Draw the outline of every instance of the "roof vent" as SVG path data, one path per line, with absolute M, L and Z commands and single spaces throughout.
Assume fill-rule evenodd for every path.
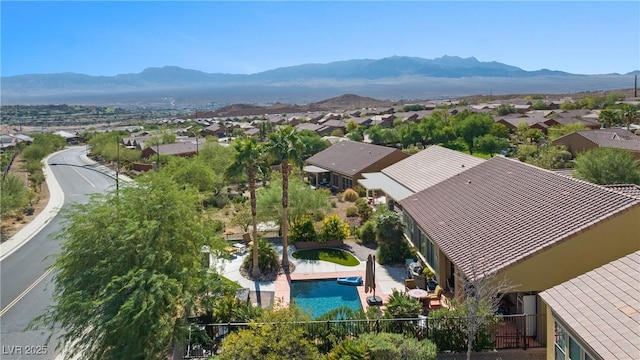
M 461 167 L 464 168 L 465 166 L 466 165 L 462 164 Z
M 469 180 L 468 179 L 467 184 L 471 184 L 471 180 Z

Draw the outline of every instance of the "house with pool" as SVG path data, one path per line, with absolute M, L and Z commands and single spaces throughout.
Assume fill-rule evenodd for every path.
M 342 191 L 348 188 L 353 188 L 362 177 L 362 173 L 379 171 L 388 166 L 408 157 L 409 155 L 395 148 L 348 140 L 344 140 L 334 144 L 306 160 L 303 170 L 312 186 L 328 188 L 337 191 Z
M 399 203 L 402 209 L 406 237 L 418 250 L 435 273 L 439 283 L 444 284 L 458 296 L 455 290 L 461 288 L 460 279 L 475 274 L 492 273 L 506 278 L 514 287 L 513 292 L 505 296 L 504 314 L 547 314 L 547 307 L 537 294 L 614 260 L 640 250 L 640 196 L 620 188 L 608 188 L 572 178 L 498 155 L 458 174 L 403 199 Z M 527 330 L 527 335 L 543 339 L 547 332 L 542 315 Z

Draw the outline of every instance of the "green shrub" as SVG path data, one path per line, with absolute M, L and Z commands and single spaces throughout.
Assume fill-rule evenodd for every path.
M 372 214 L 372 209 L 367 202 L 368 201 L 364 198 L 360 198 L 355 201 L 355 206 L 357 207 L 358 213 L 358 214 L 363 222 L 365 222 L 369 220 Z
M 376 223 L 374 220 L 370 220 L 365 222 L 359 230 L 359 237 L 363 244 L 372 244 L 376 242 Z
M 366 197 L 366 190 L 362 185 L 358 184 L 356 184 L 353 188 L 358 194 L 359 197 Z
M 359 198 L 359 197 L 358 193 L 354 190 L 350 188 L 348 189 L 346 189 L 342 195 L 342 201 L 344 201 L 353 202 Z
M 317 241 L 318 237 L 314 224 L 313 220 L 310 215 L 305 215 L 295 220 L 290 230 L 289 236 L 290 242 L 300 242 Z
M 278 260 L 279 256 L 273 244 L 261 238 L 258 242 L 259 244 L 258 253 L 258 257 L 259 267 L 262 273 L 266 272 L 271 271 L 278 268 Z M 250 272 L 253 267 L 253 256 L 245 256 L 242 266 Z M 254 245 L 250 246 L 249 250 L 249 254 L 251 254 L 253 250 L 253 246 L 256 246 L 254 241 Z
M 466 316 L 461 310 L 442 308 L 441 309 L 430 312 L 429 331 L 430 337 L 440 351 L 450 350 L 456 352 L 467 352 L 467 335 L 464 325 L 464 317 Z M 473 342 L 472 349 L 476 352 L 496 347 L 492 340 L 491 328 L 493 323 L 499 321 L 499 318 L 495 316 L 486 316 L 486 321 L 481 326 Z
M 220 233 L 224 230 L 225 226 L 225 224 L 223 221 L 219 220 L 213 220 L 211 224 L 212 224 L 213 231 L 216 233 Z
M 364 344 L 370 359 L 383 360 L 394 360 L 398 359 L 409 360 L 436 360 L 436 346 L 430 341 L 425 339 L 421 341 L 414 338 L 405 338 L 402 334 L 380 333 L 368 333 L 360 336 L 355 342 Z
M 358 217 L 358 208 L 354 206 L 350 207 L 349 206 L 346 210 L 346 216 L 349 217 Z
M 366 345 L 362 342 L 356 340 L 346 339 L 338 344 L 327 356 L 327 360 L 343 360 L 347 359 L 352 360 L 362 360 L 371 359 L 368 355 L 367 349 Z

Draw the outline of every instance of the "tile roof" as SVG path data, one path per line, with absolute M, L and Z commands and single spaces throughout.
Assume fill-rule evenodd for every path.
M 471 168 L 485 161 L 486 160 L 436 145 L 433 145 L 413 155 L 394 164 L 382 169 L 382 173 L 414 192 L 418 192 Z
M 502 270 L 612 215 L 635 206 L 640 206 L 640 200 L 603 187 L 567 177 L 511 159 L 498 156 L 490 159 L 472 168 L 400 201 L 400 205 L 413 217 L 416 222 L 442 250 L 464 273 L 469 274 L 473 268 L 488 272 Z M 477 264 L 481 256 L 482 264 Z
M 556 318 L 565 323 L 577 337 L 590 347 L 592 351 L 604 359 L 640 359 L 640 250 L 558 285 L 541 293 L 540 297 L 552 310 Z
M 640 136 L 637 135 L 625 129 L 615 129 L 604 129 L 585 131 L 578 131 L 577 134 L 585 138 L 602 147 L 632 150 L 635 151 L 640 151 Z
M 352 176 L 364 170 L 370 166 L 399 150 L 389 147 L 347 140 L 335 143 L 328 148 L 314 155 L 305 161 L 308 164 L 314 165 L 348 176 Z
M 605 187 L 616 191 L 621 192 L 629 196 L 640 198 L 640 185 L 632 184 L 613 184 L 611 185 L 602 185 Z

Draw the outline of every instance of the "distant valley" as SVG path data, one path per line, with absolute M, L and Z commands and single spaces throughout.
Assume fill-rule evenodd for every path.
M 286 67 L 248 75 L 208 73 L 171 66 L 144 69 L 141 73 L 110 76 L 94 76 L 72 73 L 23 75 L 2 77 L 0 97 L 3 105 L 58 104 L 72 104 L 129 107 L 172 108 L 194 107 L 215 108 L 234 103 L 248 103 L 266 105 L 278 102 L 292 104 L 307 104 L 347 93 L 389 101 L 453 98 L 475 95 L 533 94 L 561 94 L 630 88 L 634 87 L 634 77 L 639 71 L 623 74 L 582 75 L 550 70 L 526 71 L 514 66 L 493 62 L 481 62 L 474 58 L 445 56 L 437 59 L 426 59 L 410 57 L 393 57 L 376 60 L 352 60 L 322 64 L 310 64 Z

